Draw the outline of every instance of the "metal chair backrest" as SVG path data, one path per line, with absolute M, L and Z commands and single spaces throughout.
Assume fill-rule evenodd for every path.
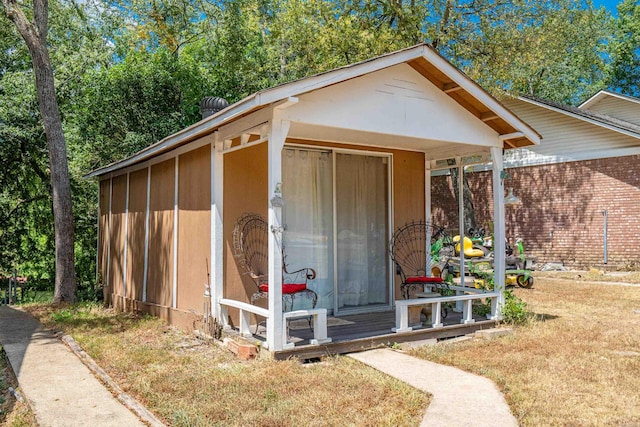
M 397 272 L 402 276 L 403 282 L 407 277 L 416 276 L 426 276 L 426 258 L 429 254 L 431 245 L 427 240 L 427 232 L 431 225 L 423 221 L 415 221 L 404 225 L 397 229 L 392 238 L 390 244 L 390 256 L 396 267 Z
M 251 213 L 247 213 L 242 215 L 235 225 L 233 235 L 234 251 L 234 255 L 246 272 L 253 279 L 257 286 L 267 281 L 268 269 L 268 227 L 266 222 L 261 216 Z

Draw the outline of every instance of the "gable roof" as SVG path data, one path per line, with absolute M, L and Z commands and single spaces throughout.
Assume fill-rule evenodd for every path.
M 142 150 L 127 158 L 92 171 L 87 177 L 100 176 L 115 170 L 129 166 L 166 152 L 211 133 L 223 125 L 278 102 L 400 64 L 406 63 L 448 96 L 500 135 L 505 148 L 517 148 L 540 143 L 541 136 L 532 128 L 518 117 L 466 75 L 450 63 L 434 49 L 425 42 L 408 48 L 305 78 L 259 91 L 200 121 Z
M 554 111 L 573 117 L 580 120 L 637 138 L 640 138 L 640 126 L 626 121 L 614 118 L 610 116 L 586 109 L 571 106 L 530 96 L 521 96 L 517 99 Z
M 597 93 L 579 105 L 579 108 L 584 109 L 588 109 L 595 104 L 608 97 L 612 97 L 616 98 L 630 102 L 640 104 L 640 99 L 638 98 L 606 90 L 602 90 Z

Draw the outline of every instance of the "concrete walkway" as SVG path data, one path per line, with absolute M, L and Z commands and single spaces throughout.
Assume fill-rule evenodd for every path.
M 129 410 L 124 406 L 94 377 L 86 366 L 57 338 L 51 332 L 44 330 L 39 322 L 26 312 L 7 306 L 0 306 L 0 342 L 17 377 L 20 386 L 40 426 L 82 427 L 91 426 L 119 427 L 124 426 L 132 427 L 145 425 Z
M 514 426 L 518 425 L 503 396 L 494 383 L 486 378 L 465 372 L 459 369 L 434 363 L 409 356 L 390 349 L 378 349 L 348 355 L 349 356 L 432 395 L 431 403 L 425 413 L 421 426 L 470 426 L 479 427 L 483 426 L 500 427 Z

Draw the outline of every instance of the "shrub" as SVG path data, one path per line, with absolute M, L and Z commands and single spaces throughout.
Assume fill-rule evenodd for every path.
M 508 324 L 521 325 L 528 322 L 530 315 L 527 309 L 527 304 L 520 298 L 513 294 L 512 290 L 506 289 L 504 293 L 505 297 L 505 303 L 502 310 L 503 321 Z

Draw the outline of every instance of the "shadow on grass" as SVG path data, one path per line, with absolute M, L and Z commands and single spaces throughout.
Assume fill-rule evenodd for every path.
M 530 313 L 530 319 L 534 321 L 540 321 L 544 322 L 545 321 L 554 320 L 560 318 L 560 316 L 550 314 L 542 313 Z

